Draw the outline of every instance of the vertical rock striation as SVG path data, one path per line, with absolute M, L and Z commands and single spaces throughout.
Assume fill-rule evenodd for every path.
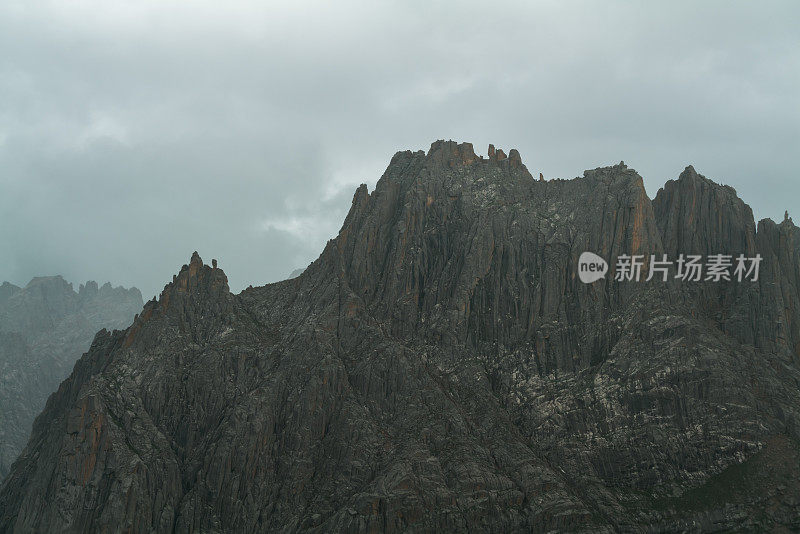
M 573 180 L 534 180 L 516 150 L 489 149 L 488 158 L 477 156 L 469 143 L 436 141 L 427 152 L 397 152 L 372 193 L 359 186 L 340 233 L 299 277 L 231 295 L 223 271 L 195 256 L 124 332 L 101 332 L 37 419 L 30 442 L 0 489 L 0 531 L 265 532 L 494 532 L 616 532 L 800 528 L 799 372 L 797 358 L 798 231 L 790 221 L 753 223 L 751 212 L 732 189 L 715 184 L 689 168 L 649 201 L 639 174 L 623 165 L 594 169 Z M 759 282 L 616 282 L 614 264 L 606 278 L 584 285 L 577 276 L 578 256 L 587 250 L 610 260 L 621 254 L 763 254 L 764 264 Z
M 108 283 L 100 287 L 93 280 L 82 285 L 76 294 L 71 285 L 58 276 L 34 278 L 24 289 L 5 282 L 0 288 L 0 479 L 2 479 L 29 438 L 32 422 L 44 406 L 47 398 L 68 375 L 74 363 L 89 348 L 93 335 L 102 328 L 124 328 L 129 326 L 134 315 L 141 310 L 142 298 L 138 289 L 114 288 Z

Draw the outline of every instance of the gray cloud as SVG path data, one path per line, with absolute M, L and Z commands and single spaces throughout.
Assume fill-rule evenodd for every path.
M 519 149 L 530 170 L 551 177 L 573 178 L 585 169 L 624 160 L 643 175 L 650 195 L 690 163 L 708 177 L 734 186 L 760 217 L 779 217 L 797 207 L 799 185 L 792 160 L 800 137 L 800 35 L 795 25 L 800 9 L 792 2 L 631 3 L 627 2 L 448 3 L 388 2 L 287 3 L 179 1 L 4 2 L 0 7 L 0 279 L 23 283 L 32 276 L 59 273 L 76 282 L 90 278 L 140 287 L 147 296 L 155 294 L 196 248 L 206 260 L 218 257 L 234 289 L 279 279 L 314 259 L 339 228 L 357 185 L 366 181 L 372 188 L 396 149 L 424 149 L 439 137 Z

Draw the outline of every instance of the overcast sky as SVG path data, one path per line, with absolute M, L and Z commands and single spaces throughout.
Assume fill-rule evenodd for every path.
M 503 149 L 518 148 L 531 173 L 570 179 L 590 168 L 624 161 L 643 176 L 650 196 L 688 164 L 715 181 L 732 185 L 760 217 L 782 218 L 785 208 L 800 215 L 800 2 L 474 2 L 365 2 L 67 1 L 0 1 L 0 279 L 24 285 L 32 276 L 58 274 L 76 283 L 90 279 L 140 287 L 147 299 L 159 292 L 196 249 L 207 262 L 217 257 L 234 291 L 280 279 L 313 260 L 339 229 L 358 183 L 374 186 L 395 151 L 426 149 L 438 138 L 472 142 L 481 154 L 490 142 Z

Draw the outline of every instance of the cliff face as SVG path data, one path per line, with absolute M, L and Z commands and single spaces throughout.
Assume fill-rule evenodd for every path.
M 610 333 L 599 327 L 611 306 L 623 302 L 631 291 L 606 282 L 587 287 L 578 280 L 576 269 L 579 255 L 588 249 L 609 258 L 624 251 L 648 255 L 662 252 L 660 236 L 640 176 L 623 165 L 586 172 L 582 180 L 534 181 L 514 150 L 507 160 L 478 160 L 469 144 L 437 141 L 428 153 L 398 153 L 371 196 L 363 186 L 356 194 L 353 208 L 335 245 L 336 253 L 322 259 L 338 263 L 348 286 L 371 315 L 388 318 L 394 335 L 469 346 L 482 352 L 518 350 L 527 347 L 537 353 L 542 371 L 547 374 L 557 369 L 574 370 L 586 367 Z
M 112 288 L 110 283 L 100 287 L 93 281 L 81 286 L 78 292 L 60 277 L 35 277 L 24 289 L 5 282 L 0 288 L 0 480 L 4 477 L 14 460 L 27 443 L 34 418 L 44 407 L 47 398 L 68 375 L 74 363 L 89 347 L 95 332 L 104 327 L 125 329 L 142 306 L 141 295 L 137 289 Z
M 693 285 L 697 305 L 714 320 L 717 326 L 741 342 L 783 357 L 787 362 L 800 363 L 800 284 L 798 267 L 800 263 L 800 245 L 798 229 L 787 215 L 779 225 L 768 219 L 760 222 L 756 231 L 751 209 L 737 197 L 734 188 L 718 185 L 699 174 L 690 165 L 676 181 L 670 181 L 658 193 L 653 202 L 657 223 L 662 234 L 665 251 L 675 258 L 681 253 L 708 255 L 720 253 L 753 257 L 759 254 L 762 258 L 758 283 L 725 282 Z
M 223 271 L 194 257 L 124 332 L 101 332 L 36 420 L 30 442 L 0 489 L 0 531 L 314 531 L 318 532 L 419 531 L 612 531 L 800 527 L 796 504 L 800 495 L 800 372 L 797 359 L 798 244 L 794 224 L 761 221 L 756 232 L 751 212 L 733 192 L 688 170 L 650 201 L 637 174 L 623 164 L 589 171 L 575 180 L 533 180 L 517 152 L 491 149 L 488 158 L 477 157 L 469 143 L 435 142 L 429 152 L 398 152 L 372 193 L 359 187 L 340 233 L 299 277 L 231 295 Z M 586 250 L 610 259 L 622 254 L 761 254 L 764 258 L 759 282 L 616 282 L 614 263 L 607 278 L 585 285 L 578 279 L 578 257 Z

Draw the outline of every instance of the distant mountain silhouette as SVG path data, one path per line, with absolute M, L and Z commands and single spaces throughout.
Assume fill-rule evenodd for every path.
M 93 280 L 80 287 L 78 292 L 59 276 L 34 278 L 24 289 L 4 281 L 0 288 L 0 480 L 4 476 L 28 440 L 34 418 L 44 408 L 47 398 L 69 374 L 75 362 L 89 347 L 96 332 L 102 328 L 127 328 L 142 307 L 142 298 L 138 289 L 113 288 L 109 283 L 99 287 Z

